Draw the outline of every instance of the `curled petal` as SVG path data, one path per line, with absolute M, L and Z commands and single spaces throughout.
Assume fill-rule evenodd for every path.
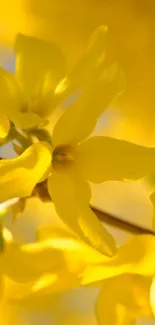
M 51 149 L 49 145 L 43 142 L 34 144 L 26 150 L 18 158 L 2 160 L 0 162 L 0 202 L 2 202 L 12 198 L 19 197 L 25 197 L 31 195 L 32 190 L 39 181 L 49 167 L 51 163 Z

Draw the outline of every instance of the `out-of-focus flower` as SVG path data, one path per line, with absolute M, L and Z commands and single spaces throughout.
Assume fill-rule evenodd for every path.
M 41 230 L 42 241 L 31 244 L 21 245 L 16 243 L 11 233 L 7 229 L 3 229 L 2 232 L 3 247 L 1 247 L 0 258 L 0 270 L 1 274 L 0 281 L 0 292 L 1 296 L 0 309 L 0 319 L 4 324 L 8 325 L 12 324 L 11 317 L 15 320 L 13 324 L 22 324 L 23 315 L 22 314 L 22 305 L 23 297 L 28 297 L 32 289 L 32 298 L 36 294 L 38 302 L 40 296 L 42 297 L 44 290 L 48 296 L 48 291 L 46 288 L 51 286 L 51 294 L 56 295 L 70 288 L 75 287 L 79 284 L 79 276 L 81 272 L 87 264 L 88 256 L 85 259 L 85 246 L 81 245 L 76 238 L 66 231 L 60 231 L 56 228 L 52 227 L 53 235 L 48 241 L 47 230 Z M 55 300 L 54 296 L 49 299 L 49 301 Z M 18 304 L 11 304 L 16 301 Z M 48 298 L 46 298 L 46 303 L 47 305 Z M 4 314 L 8 312 L 8 316 Z M 100 260 L 100 254 L 98 254 Z M 42 295 L 39 295 L 40 291 Z
M 39 243 L 26 244 L 20 245 L 16 243 L 12 235 L 9 231 L 4 229 L 2 232 L 3 247 L 1 247 L 0 264 L 1 273 L 7 276 L 15 282 L 24 283 L 35 281 L 45 274 L 45 273 L 49 274 L 55 272 L 59 269 L 61 264 L 61 270 L 63 270 L 62 265 L 64 265 L 64 270 L 67 266 L 67 263 L 64 258 L 65 247 L 59 246 L 59 248 L 54 245 L 54 242 L 46 240 Z M 69 242 L 68 246 L 72 254 L 72 242 Z M 71 264 L 69 266 L 71 269 Z
M 65 78 L 65 60 L 61 51 L 56 45 L 45 42 L 39 39 L 26 36 L 19 34 L 16 39 L 15 44 L 16 64 L 15 75 L 1 68 L 0 73 L 1 94 L 0 99 L 0 112 L 1 116 L 0 137 L 3 138 L 8 134 L 9 128 L 9 119 L 14 123 L 17 128 L 22 129 L 28 129 L 41 126 L 48 122 L 48 118 L 58 106 L 64 97 L 69 100 L 68 96 L 80 91 L 88 84 L 98 76 L 102 74 L 102 64 L 105 58 L 105 38 L 107 30 L 107 26 L 100 26 L 93 34 L 89 42 L 88 46 L 84 55 L 71 72 L 68 77 Z M 62 82 L 58 85 L 61 78 Z
M 57 47 L 53 45 L 34 38 L 29 38 L 22 35 L 18 35 L 15 45 L 16 61 L 16 70 L 15 75 L 1 68 L 0 73 L 0 78 L 1 92 L 0 96 L 1 126 L 1 137 L 5 137 L 9 130 L 9 119 L 14 123 L 17 128 L 24 129 L 36 127 L 45 123 L 44 119 L 49 115 L 50 115 L 53 109 L 56 105 L 56 100 L 54 94 L 54 90 L 57 84 L 64 75 L 65 73 L 65 64 L 63 56 Z
M 28 286 L 26 290 L 19 294 L 14 294 L 11 298 L 10 303 L 25 307 L 34 306 L 35 308 L 47 306 L 47 311 L 51 303 L 55 303 L 59 299 L 59 295 L 65 291 L 75 287 L 79 287 L 84 278 L 87 280 L 85 284 L 93 284 L 93 286 L 102 287 L 96 302 L 96 315 L 99 324 L 130 324 L 135 324 L 137 317 L 146 318 L 154 317 L 154 283 L 153 276 L 154 270 L 153 263 L 153 248 L 147 240 L 147 236 L 138 237 L 132 245 L 137 249 L 135 253 L 139 255 L 133 257 L 133 246 L 131 252 L 127 243 L 125 248 L 121 248 L 118 252 L 119 257 L 113 258 L 119 260 L 116 263 L 103 256 L 84 244 L 78 241 L 74 235 L 67 231 L 62 229 L 47 225 L 40 228 L 38 235 L 39 243 L 43 243 L 45 249 L 46 243 L 51 243 L 52 248 L 61 249 L 65 258 L 63 263 L 59 264 L 58 268 L 51 273 L 46 273 L 41 277 Z M 93 281 L 87 278 L 89 269 L 92 270 Z M 98 272 L 101 267 L 102 273 L 102 277 Z M 140 253 L 141 244 L 145 245 Z M 111 299 L 106 299 L 110 293 Z M 43 266 L 47 269 L 47 262 Z M 150 263 L 152 263 L 152 269 L 150 269 Z M 113 270 L 110 274 L 110 266 Z M 127 258 L 132 261 L 126 262 Z M 33 248 L 30 244 L 30 250 Z M 146 254 L 145 249 L 147 250 L 148 255 Z M 121 249 L 124 254 L 120 253 Z M 35 247 L 39 244 L 34 244 Z M 143 259 L 145 255 L 145 261 Z
M 19 245 L 14 239 L 10 231 L 4 228 L 1 233 L 3 244 L 1 247 L 0 262 L 1 278 L 2 288 L 3 286 L 3 277 L 6 276 L 11 280 L 20 284 L 29 284 L 26 288 L 28 295 L 29 291 L 33 294 L 39 293 L 44 294 L 49 292 L 52 293 L 57 293 L 79 285 L 80 281 L 80 274 L 86 267 L 89 262 L 94 261 L 100 262 L 103 258 L 102 255 L 92 249 L 88 246 L 82 243 L 71 233 L 69 231 L 51 226 L 46 226 L 41 228 L 38 235 L 40 240 L 37 242 Z M 20 299 L 27 293 L 20 291 L 22 292 L 17 292 L 16 298 Z M 13 298 L 15 298 L 15 292 L 13 292 Z
M 89 264 L 103 262 L 103 257 L 102 255 L 80 241 L 78 239 L 75 235 L 66 229 L 65 229 L 51 225 L 47 225 L 39 227 L 37 235 L 38 242 L 20 245 L 14 242 L 11 237 L 11 241 L 8 245 L 5 240 L 4 245 L 5 252 L 0 257 L 1 259 L 0 264 L 1 272 L 6 275 L 12 280 L 19 283 L 28 283 L 27 292 L 18 292 L 11 297 L 12 300 L 29 299 L 33 301 L 35 297 L 37 298 L 44 296 L 48 296 L 53 294 L 57 294 L 74 287 L 78 287 L 80 284 L 80 278 L 81 274 L 87 266 Z
M 49 311 L 55 315 L 57 321 L 61 323 L 62 319 L 63 311 L 61 316 L 58 308 L 60 299 L 68 293 L 71 292 L 71 289 L 78 288 L 80 287 L 81 274 L 88 264 L 97 263 L 101 262 L 103 259 L 103 255 L 97 252 L 90 247 L 81 242 L 69 231 L 60 227 L 51 225 L 46 225 L 39 228 L 37 237 L 39 241 L 34 246 L 40 245 L 44 247 L 45 252 L 48 243 L 55 249 L 62 253 L 63 259 L 60 258 L 60 263 L 50 270 L 47 266 L 47 262 L 44 258 L 40 259 L 40 265 L 43 264 L 44 271 L 41 277 L 32 282 L 29 282 L 27 286 L 25 286 L 25 290 L 20 290 L 21 285 L 17 285 L 9 297 L 9 301 L 10 305 L 22 307 L 26 309 L 33 308 L 38 311 L 39 308 L 49 313 Z M 64 321 L 69 322 L 70 317 L 75 317 L 77 324 L 82 317 L 75 312 L 64 314 Z M 27 248 L 31 246 L 30 251 L 33 246 L 29 244 L 22 246 Z M 50 259 L 53 259 L 52 250 Z M 66 307 L 61 306 L 61 309 Z M 48 260 L 49 256 L 47 256 Z

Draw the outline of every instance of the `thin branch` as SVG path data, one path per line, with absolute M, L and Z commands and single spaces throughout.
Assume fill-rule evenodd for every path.
M 127 232 L 133 234 L 146 234 L 155 235 L 155 233 L 153 230 L 145 228 L 141 226 L 137 225 L 125 220 L 123 220 L 119 217 L 112 214 L 108 212 L 106 212 L 92 205 L 89 206 L 96 215 L 99 220 L 107 224 L 116 228 Z M 32 194 L 33 195 L 35 196 L 36 195 L 40 197 L 43 201 L 51 201 L 51 197 L 49 195 L 47 187 L 47 182 L 45 181 L 43 182 L 38 184 Z
M 131 223 L 130 221 L 124 220 L 123 220 L 119 217 L 110 213 L 100 209 L 96 206 L 90 205 L 90 207 L 100 221 L 103 222 L 108 225 L 112 226 L 116 228 L 135 235 L 138 234 L 144 234 L 155 235 L 155 231 L 152 230 L 136 224 Z M 43 202 L 50 201 L 51 201 L 47 188 L 47 183 L 48 182 L 44 181 L 41 183 L 37 184 L 35 188 L 32 193 L 32 196 L 38 196 Z M 10 204 L 10 206 L 17 202 L 10 202 L 13 200 L 9 200 Z
M 107 224 L 116 228 L 127 232 L 133 234 L 146 234 L 155 235 L 155 231 L 152 230 L 136 224 L 134 224 L 129 221 L 120 219 L 118 216 L 115 216 L 107 212 L 101 210 L 93 206 L 90 206 L 93 212 L 95 213 L 99 220 Z

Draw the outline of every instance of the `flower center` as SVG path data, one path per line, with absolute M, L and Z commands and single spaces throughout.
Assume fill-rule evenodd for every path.
M 61 167 L 59 166 L 63 166 L 65 167 L 70 165 L 74 160 L 74 151 L 72 147 L 70 146 L 59 146 L 54 149 L 52 163 L 54 168 Z
M 35 96 L 34 96 L 27 102 L 23 103 L 20 109 L 20 112 L 25 113 L 27 113 L 32 112 L 36 114 L 42 118 L 45 116 L 45 112 L 47 111 L 47 107 L 44 105 L 46 104 L 41 101 L 41 98 L 39 98 Z

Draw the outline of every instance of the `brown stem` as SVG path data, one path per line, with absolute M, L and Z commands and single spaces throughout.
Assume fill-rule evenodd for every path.
M 152 230 L 136 224 L 134 224 L 129 221 L 120 219 L 118 216 L 115 216 L 107 212 L 99 210 L 98 208 L 91 206 L 90 206 L 93 212 L 95 213 L 99 220 L 107 224 L 116 228 L 127 232 L 133 234 L 146 234 L 155 235 L 155 231 Z

